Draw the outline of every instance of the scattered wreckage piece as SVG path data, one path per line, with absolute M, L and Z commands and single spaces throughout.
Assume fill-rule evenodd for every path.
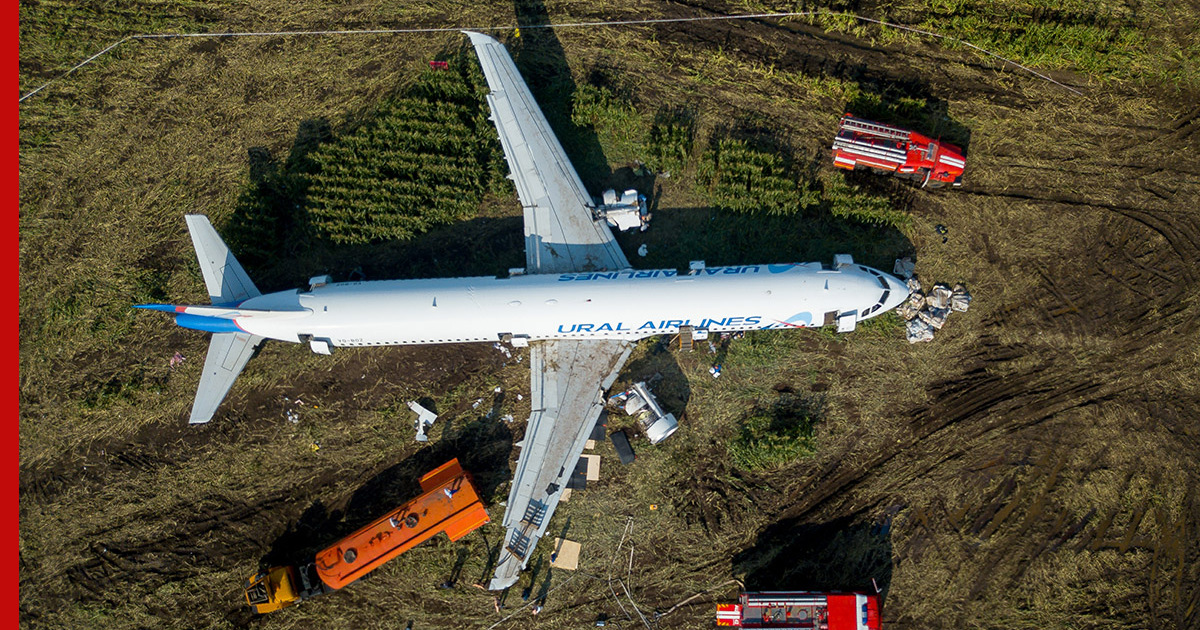
M 956 312 L 964 312 L 968 311 L 972 297 L 963 284 L 956 284 L 953 289 L 950 301 L 951 309 Z
M 906 321 L 906 337 L 910 343 L 918 343 L 932 340 L 935 331 L 941 330 L 951 312 L 966 312 L 969 308 L 972 297 L 963 284 L 959 283 L 952 288 L 944 283 L 935 284 L 928 295 L 921 292 L 921 282 L 913 276 L 907 279 L 907 286 L 912 292 L 907 300 L 896 309 L 899 316 Z
M 620 430 L 613 433 L 610 438 L 621 463 L 627 465 L 635 461 L 636 457 L 629 440 L 628 436 L 624 430 Z
M 907 338 L 910 343 L 914 343 L 930 341 L 933 339 L 933 328 L 927 323 L 919 318 L 915 318 L 908 322 L 906 330 Z
M 407 406 L 418 415 L 414 427 L 416 431 L 415 441 L 422 442 L 428 441 L 428 437 L 425 432 L 426 428 L 431 427 L 439 416 L 427 409 L 415 401 L 408 401 Z
M 625 231 L 637 228 L 641 231 L 645 231 L 651 218 L 647 205 L 646 197 L 634 189 L 627 189 L 619 197 L 614 189 L 605 190 L 602 196 L 602 202 L 595 210 L 597 217 L 605 219 L 609 225 L 621 231 Z
M 636 382 L 628 389 L 609 398 L 609 404 L 622 408 L 627 415 L 636 417 L 639 424 L 652 444 L 657 444 L 664 440 L 676 431 L 678 427 L 678 423 L 674 415 L 664 411 L 650 391 L 645 382 Z

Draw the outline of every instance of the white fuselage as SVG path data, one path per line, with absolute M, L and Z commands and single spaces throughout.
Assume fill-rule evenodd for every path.
M 482 277 L 335 283 L 304 292 L 292 290 L 248 299 L 239 308 L 272 311 L 235 318 L 238 328 L 263 337 L 294 342 L 312 339 L 343 347 L 493 341 L 513 337 L 520 340 L 563 339 L 635 339 L 679 331 L 681 326 L 716 332 L 820 326 L 840 315 L 851 313 L 858 322 L 896 307 L 910 294 L 900 279 L 857 264 L 825 269 L 819 263 L 711 267 L 684 276 L 673 270 L 635 270 L 516 276 L 505 278 Z

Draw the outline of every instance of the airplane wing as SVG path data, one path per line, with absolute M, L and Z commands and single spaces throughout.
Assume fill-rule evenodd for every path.
M 233 383 L 264 338 L 251 333 L 213 333 L 189 421 L 190 424 L 205 423 L 209 421 L 230 389 Z
M 531 410 L 503 520 L 507 533 L 490 589 L 499 590 L 514 585 L 547 527 L 603 406 L 603 391 L 612 385 L 633 348 L 628 342 L 617 340 L 559 340 L 530 342 Z M 528 273 L 537 274 L 626 269 L 631 267 L 605 222 L 595 218 L 591 199 L 504 46 L 492 37 L 468 31 L 490 89 L 487 99 L 524 213 Z
M 501 590 L 515 583 L 521 570 L 526 566 L 538 541 L 543 535 L 603 406 L 603 392 L 613 383 L 632 350 L 631 344 L 623 340 L 536 341 L 530 344 L 531 396 L 532 413 L 528 422 L 503 521 L 507 530 L 503 548 L 489 589 Z
M 630 265 L 604 220 L 595 220 L 593 202 L 505 48 L 494 38 L 474 32 L 466 32 L 474 46 L 490 90 L 487 99 L 524 213 L 528 273 L 553 273 L 629 269 Z

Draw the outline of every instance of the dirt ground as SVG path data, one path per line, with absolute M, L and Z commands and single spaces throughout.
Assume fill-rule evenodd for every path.
M 967 146 L 968 170 L 962 189 L 929 193 L 886 178 L 853 174 L 854 181 L 902 201 L 915 220 L 905 247 L 926 282 L 965 282 L 976 297 L 969 313 L 956 314 L 932 343 L 915 346 L 860 330 L 843 339 L 811 332 L 764 335 L 730 345 L 722 379 L 708 377 L 709 353 L 678 354 L 651 343 L 639 348 L 620 381 L 661 374 L 660 396 L 681 418 L 681 431 L 658 448 L 636 439 L 639 461 L 623 468 L 603 443 L 605 479 L 566 504 L 554 523 L 587 547 L 578 573 L 538 568 L 521 584 L 548 594 L 546 611 L 532 618 L 515 588 L 498 612 L 489 594 L 470 586 L 488 576 L 512 464 L 528 410 L 525 364 L 486 345 L 357 350 L 323 363 L 300 348 L 269 345 L 252 363 L 212 424 L 191 428 L 183 422 L 205 341 L 162 322 L 146 355 L 184 348 L 184 367 L 149 370 L 142 385 L 156 384 L 166 396 L 135 398 L 159 415 L 129 429 L 97 429 L 93 439 L 34 432 L 53 413 L 37 365 L 74 369 L 51 351 L 23 344 L 20 605 L 22 627 L 511 627 L 578 627 L 604 615 L 618 627 L 711 627 L 714 602 L 734 600 L 740 582 L 752 590 L 883 588 L 885 628 L 1192 628 L 1200 626 L 1200 220 L 1200 113 L 1195 94 L 1054 70 L 1051 75 L 1083 96 L 974 55 L 928 43 L 882 44 L 792 21 L 660 23 L 637 31 L 662 60 L 639 86 L 638 103 L 673 97 L 701 53 L 713 63 L 772 68 L 772 76 L 829 77 L 891 99 L 911 98 L 948 112 L 946 134 Z M 453 455 L 475 474 L 494 522 L 456 545 L 442 539 L 412 552 L 361 584 L 267 618 L 253 618 L 240 603 L 241 579 L 263 564 L 298 561 L 415 494 L 416 478 Z M 733 470 L 723 449 L 741 400 L 771 400 L 785 393 L 820 401 L 825 415 L 816 456 L 770 474 Z M 780 116 L 799 153 L 822 154 L 833 121 L 852 103 L 835 96 L 794 95 L 774 113 L 769 90 L 740 89 L 733 71 L 687 93 L 710 111 L 756 110 Z M 413 275 L 438 274 L 455 248 L 504 247 L 478 265 L 520 258 L 518 209 L 502 216 L 437 230 L 373 269 L 408 266 Z M 53 167 L 23 173 L 22 284 L 50 267 L 57 246 L 32 222 L 67 210 L 44 199 Z M 627 41 L 619 35 L 563 31 L 561 43 L 577 76 L 607 60 L 601 44 Z M 444 418 L 425 448 L 413 444 L 404 400 L 426 399 Z M 665 252 L 687 236 L 654 230 L 688 222 L 667 212 L 645 236 L 620 237 L 628 252 L 645 242 Z M 716 2 L 680 2 L 655 7 L 657 17 L 705 17 L 729 10 Z M 680 181 L 659 180 L 664 207 L 696 207 L 695 194 Z M 23 293 L 22 329 L 49 317 Z M 601 19 L 603 10 L 570 4 L 572 19 Z M 190 250 L 178 239 L 167 256 L 182 268 Z M 773 251 L 769 242 L 757 250 L 804 259 L 814 250 Z M 55 153 L 42 147 L 21 159 L 32 160 Z

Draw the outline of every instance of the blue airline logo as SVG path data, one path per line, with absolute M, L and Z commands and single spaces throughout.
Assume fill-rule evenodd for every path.
M 762 316 L 750 316 L 746 317 L 733 317 L 717 319 L 704 318 L 693 324 L 692 319 L 680 320 L 647 321 L 639 326 L 623 322 L 611 323 L 581 323 L 566 325 L 559 325 L 557 331 L 563 333 L 638 331 L 653 331 L 675 329 L 681 326 L 692 326 L 703 329 L 720 326 L 731 327 L 751 327 L 756 326 L 761 322 Z
M 679 275 L 676 270 L 671 269 L 667 270 L 649 270 L 639 271 L 633 270 L 610 272 L 596 272 L 560 274 L 558 279 L 560 282 L 627 279 L 660 278 L 675 277 Z M 747 266 L 738 266 L 706 268 L 694 273 L 698 276 L 730 275 L 743 274 L 755 274 L 761 272 L 761 265 L 749 265 Z

